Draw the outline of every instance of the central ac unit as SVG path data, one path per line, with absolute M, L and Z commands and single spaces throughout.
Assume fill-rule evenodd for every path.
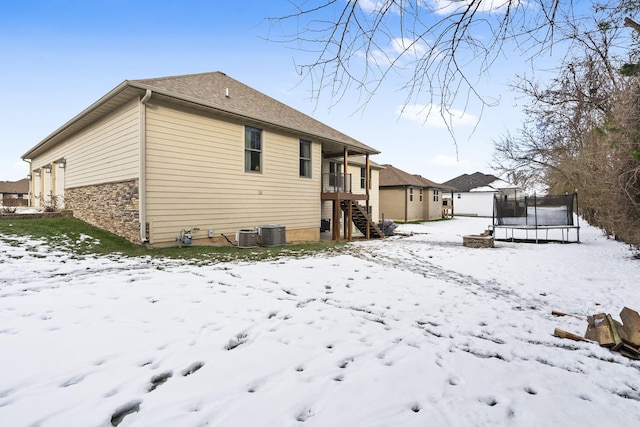
M 237 233 L 236 239 L 238 243 L 238 248 L 252 248 L 257 247 L 257 233 L 253 230 L 248 230 L 239 230 Z
M 279 225 L 265 225 L 260 227 L 261 245 L 266 247 L 273 246 L 281 246 L 286 244 L 286 231 L 285 226 Z

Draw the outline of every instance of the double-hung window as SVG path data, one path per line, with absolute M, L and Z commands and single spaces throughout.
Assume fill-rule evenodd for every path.
M 433 200 L 434 202 L 438 202 L 439 200 L 439 190 L 434 190 L 433 196 Z
M 367 168 L 360 168 L 360 188 L 365 189 L 366 187 L 366 172 Z M 371 188 L 371 171 L 369 174 L 369 188 Z
M 245 129 L 245 171 L 260 172 L 261 170 L 262 146 L 262 130 L 254 127 L 246 126 Z
M 419 189 L 419 201 L 422 202 L 423 200 L 423 189 Z
M 311 142 L 306 140 L 301 139 L 299 145 L 299 154 L 300 158 L 299 163 L 299 173 L 300 177 L 311 177 L 311 169 L 312 165 L 311 154 Z
M 412 202 L 413 202 L 414 198 L 414 193 L 413 188 L 409 188 L 409 201 Z

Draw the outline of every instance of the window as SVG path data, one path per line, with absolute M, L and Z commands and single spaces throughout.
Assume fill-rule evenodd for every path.
M 360 188 L 364 189 L 365 187 L 366 189 L 366 168 L 360 168 Z M 369 188 L 371 189 L 372 180 L 371 171 L 370 169 L 369 176 Z
M 434 202 L 438 202 L 439 200 L 439 190 L 434 190 L 433 195 L 433 200 Z
M 419 201 L 422 202 L 423 200 L 423 189 L 420 189 L 419 192 Z
M 245 171 L 261 172 L 261 161 L 262 147 L 261 140 L 262 130 L 257 128 L 246 126 L 245 129 Z
M 299 146 L 300 146 L 299 175 L 302 177 L 311 177 L 311 168 L 312 164 L 311 159 L 311 142 L 306 140 L 301 139 Z
M 412 202 L 414 197 L 413 190 L 413 188 L 410 188 L 409 191 L 409 201 Z

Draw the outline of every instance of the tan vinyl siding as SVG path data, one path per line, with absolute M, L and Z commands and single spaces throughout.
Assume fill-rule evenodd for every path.
M 119 109 L 93 124 L 75 134 L 42 155 L 32 159 L 32 170 L 37 169 L 45 165 L 52 164 L 62 158 L 66 159 L 66 165 L 64 171 L 64 186 L 69 188 L 138 178 L 139 171 L 139 103 L 136 98 Z
M 425 219 L 429 220 L 442 219 L 443 195 L 442 190 L 438 190 L 438 200 L 434 202 L 434 189 L 430 188 L 424 190 L 425 194 L 425 207 L 426 205 Z
M 410 187 L 407 191 L 407 222 L 423 220 L 424 210 L 425 203 L 424 198 L 426 192 L 423 192 L 423 201 L 421 201 L 419 196 L 420 188 L 416 187 Z M 413 188 L 413 201 L 410 200 L 410 189 Z
M 256 126 L 252 123 L 231 122 L 205 115 L 194 110 L 180 109 L 160 104 L 147 108 L 146 178 L 147 188 L 146 198 L 147 220 L 152 223 L 152 243 L 172 242 L 181 230 L 199 227 L 202 231 L 193 238 L 206 237 L 206 230 L 213 229 L 216 236 L 223 234 L 232 236 L 239 230 L 269 224 L 280 224 L 291 230 L 320 227 L 320 210 L 321 148 L 319 143 L 312 143 L 312 178 L 299 177 L 299 136 L 285 135 L 263 127 L 261 173 L 244 172 L 244 145 L 245 125 Z
M 385 219 L 389 219 L 398 222 L 405 222 L 405 205 L 408 196 L 404 188 L 395 188 L 391 187 L 389 188 L 384 188 L 380 189 L 380 211 L 381 215 L 384 214 Z

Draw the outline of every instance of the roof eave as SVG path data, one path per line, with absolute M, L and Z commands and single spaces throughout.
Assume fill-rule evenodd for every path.
M 90 123 L 84 123 L 85 119 L 90 118 L 90 122 L 94 120 L 93 116 L 102 117 L 106 112 L 101 110 L 110 110 L 109 103 L 124 94 L 126 100 L 132 98 L 134 94 L 125 94 L 128 88 L 136 87 L 126 80 L 120 84 L 74 117 L 45 138 L 35 146 L 21 156 L 22 160 L 30 160 L 40 151 L 48 146 L 53 145 L 63 137 L 70 132 L 73 134 Z M 127 101 L 122 101 L 121 103 L 115 103 L 120 105 Z
M 240 119 L 254 122 L 254 123 L 276 128 L 289 132 L 300 134 L 303 136 L 320 139 L 326 142 L 348 147 L 348 154 L 352 155 L 365 154 L 373 155 L 380 154 L 380 151 L 374 149 L 358 141 L 364 148 L 347 141 L 338 140 L 306 131 L 274 123 L 239 112 L 221 108 L 198 99 L 164 90 L 152 86 L 137 82 L 128 82 L 131 86 L 145 91 L 149 88 L 155 95 L 159 95 L 215 111 L 220 114 Z

